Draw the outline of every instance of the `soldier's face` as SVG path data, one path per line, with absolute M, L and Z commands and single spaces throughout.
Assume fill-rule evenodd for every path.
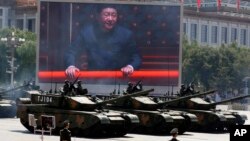
M 112 8 L 105 8 L 101 11 L 100 16 L 100 20 L 102 27 L 105 31 L 109 31 L 113 29 L 115 26 L 117 22 L 117 20 L 118 14 L 116 9 Z

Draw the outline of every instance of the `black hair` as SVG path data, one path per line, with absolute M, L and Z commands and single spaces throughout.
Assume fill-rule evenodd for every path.
M 64 129 L 67 125 L 68 127 L 69 122 L 70 124 L 69 120 L 65 120 L 63 123 L 63 124 Z
M 97 5 L 96 9 L 96 13 L 99 14 L 101 13 L 104 8 L 112 8 L 116 9 L 117 13 L 119 13 L 117 5 L 109 4 L 100 4 L 102 5 Z

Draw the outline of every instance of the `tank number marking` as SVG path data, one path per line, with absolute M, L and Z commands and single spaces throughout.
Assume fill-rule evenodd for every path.
M 52 97 L 40 96 L 36 97 L 39 99 L 36 99 L 40 102 L 52 103 Z

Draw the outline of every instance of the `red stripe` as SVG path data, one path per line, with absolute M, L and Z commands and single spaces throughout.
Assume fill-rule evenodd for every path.
M 217 6 L 218 12 L 220 10 L 221 6 L 221 0 L 217 0 Z
M 146 55 L 142 57 L 145 58 L 167 58 L 165 59 L 170 58 L 178 58 L 178 56 L 159 56 L 161 55 L 155 56 Z
M 177 70 L 165 71 L 159 70 L 155 70 L 153 71 L 135 71 L 131 77 L 134 78 L 141 77 L 146 78 L 155 77 L 176 78 L 179 76 L 179 72 Z M 116 77 L 117 78 L 122 78 L 123 76 L 122 72 L 118 71 L 81 71 L 80 74 L 80 78 L 112 78 Z M 38 73 L 38 77 L 42 79 L 53 78 L 66 78 L 65 72 L 63 71 L 41 71 Z
M 240 6 L 240 0 L 237 0 L 236 5 L 237 3 L 237 12 L 239 12 Z
M 200 9 L 201 4 L 201 0 L 197 0 L 197 9 Z

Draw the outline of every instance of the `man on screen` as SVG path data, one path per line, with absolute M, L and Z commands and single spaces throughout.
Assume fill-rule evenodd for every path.
M 65 71 L 66 75 L 72 78 L 76 77 L 76 73 L 80 71 L 75 65 L 75 57 L 78 52 L 82 49 L 86 50 L 88 65 L 88 70 L 121 70 L 124 75 L 127 76 L 131 75 L 134 71 L 134 69 L 138 69 L 141 63 L 141 58 L 138 52 L 134 38 L 131 31 L 121 26 L 117 25 L 118 17 L 118 12 L 116 8 L 112 6 L 98 7 L 97 11 L 98 15 L 97 22 L 93 24 L 85 26 L 80 32 L 80 35 L 72 43 L 69 48 L 69 49 L 65 55 L 65 60 L 67 67 Z

